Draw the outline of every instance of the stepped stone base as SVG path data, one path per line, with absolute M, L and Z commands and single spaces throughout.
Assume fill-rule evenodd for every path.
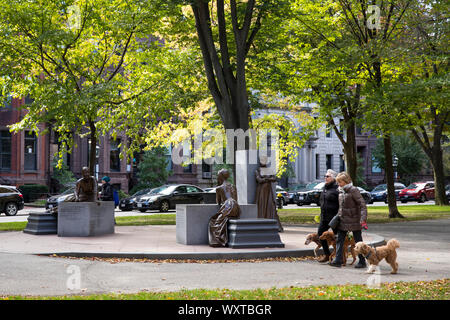
M 29 234 L 38 235 L 57 234 L 57 219 L 56 215 L 50 213 L 30 212 L 27 225 L 23 232 Z
M 284 248 L 284 245 L 281 241 L 278 231 L 278 225 L 277 220 L 273 219 L 230 219 L 228 222 L 228 247 L 233 248 L 251 248 L 274 247 L 279 247 Z
M 220 206 L 216 204 L 181 204 L 176 206 L 176 242 L 180 244 L 191 245 L 209 244 L 208 233 L 208 226 L 210 218 L 218 212 Z M 240 205 L 241 211 L 241 218 L 257 218 L 257 206 L 254 204 L 245 204 Z

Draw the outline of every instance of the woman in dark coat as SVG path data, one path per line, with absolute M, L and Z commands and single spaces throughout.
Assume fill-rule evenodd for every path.
M 336 258 L 329 265 L 336 267 L 341 267 L 343 255 L 343 250 L 349 249 L 343 247 L 344 242 L 348 231 L 352 231 L 355 242 L 363 241 L 362 236 L 362 226 L 366 226 L 367 214 L 367 209 L 366 204 L 357 187 L 353 186 L 350 176 L 346 172 L 342 172 L 337 175 L 336 180 L 339 186 L 340 193 L 339 196 L 339 210 L 340 222 L 338 226 Z M 359 261 L 355 268 L 362 268 L 366 267 L 365 257 L 359 253 Z
M 228 170 L 223 169 L 218 172 L 218 183 L 219 185 L 216 189 L 216 201 L 220 207 L 218 213 L 211 217 L 208 228 L 209 244 L 210 246 L 215 247 L 226 246 L 228 242 L 227 224 L 228 218 L 238 218 L 240 214 L 240 208 L 237 202 L 237 194 L 236 189 L 232 184 L 227 181 L 229 174 Z
M 337 174 L 334 170 L 329 169 L 325 175 L 325 185 L 322 191 L 320 200 L 321 210 L 320 218 L 320 222 L 317 233 L 319 238 L 326 230 L 327 232 L 329 228 L 329 223 L 338 212 L 339 208 L 339 195 L 338 186 L 335 179 Z M 321 262 L 328 262 L 330 257 L 330 252 L 327 240 L 320 240 L 322 245 L 325 256 L 317 261 Z M 333 229 L 334 234 L 337 234 L 337 230 Z

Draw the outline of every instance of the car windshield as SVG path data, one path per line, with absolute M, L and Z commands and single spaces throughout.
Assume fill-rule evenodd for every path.
M 382 191 L 386 190 L 386 184 L 381 184 L 383 185 L 379 185 L 375 187 L 372 191 Z
M 322 182 L 318 184 L 313 188 L 317 190 L 318 190 L 323 188 L 325 184 L 326 183 Z
M 75 188 L 70 188 L 68 189 L 59 195 L 66 195 L 71 194 L 75 192 Z
M 416 189 L 420 188 L 424 186 L 424 184 L 419 184 L 414 183 L 410 184 L 407 188 L 408 189 Z
M 310 183 L 306 186 L 306 190 L 313 190 L 315 186 L 316 186 L 320 183 L 316 182 L 314 183 Z
M 151 193 L 157 194 L 168 195 L 172 193 L 175 189 L 178 186 L 162 186 L 157 188 Z
M 157 189 L 156 188 L 152 189 L 147 189 L 149 188 L 138 191 L 134 194 L 133 193 L 132 197 L 139 196 L 145 194 L 150 194 L 155 193 L 153 192 Z

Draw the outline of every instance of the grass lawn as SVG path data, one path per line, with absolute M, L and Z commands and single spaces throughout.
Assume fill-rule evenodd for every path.
M 388 218 L 388 206 L 368 206 L 368 223 L 383 223 L 405 221 L 425 220 L 434 219 L 450 218 L 450 206 L 418 205 L 411 206 L 398 206 L 400 213 L 405 216 L 405 219 L 397 218 Z M 313 219 L 316 215 L 320 215 L 320 207 L 315 208 L 282 209 L 277 212 L 279 212 L 280 219 L 283 224 L 314 224 L 317 222 Z
M 0 300 L 31 299 L 83 300 L 312 300 L 429 300 L 450 300 L 450 279 L 443 279 L 432 281 L 404 282 L 389 283 L 381 284 L 380 288 L 369 288 L 365 285 L 314 286 L 302 288 L 298 287 L 245 290 L 238 290 L 222 289 L 210 290 L 204 289 L 188 290 L 184 290 L 173 292 L 142 292 L 134 294 L 123 294 L 117 293 L 75 296 L 38 297 L 22 296 L 0 296 Z
M 407 218 L 403 219 L 398 218 L 390 219 L 388 216 L 388 207 L 384 206 L 368 207 L 368 223 L 384 223 L 406 221 L 437 219 L 450 218 L 450 206 L 415 205 L 413 206 L 399 206 L 399 211 Z M 168 214 L 142 215 L 137 214 L 136 216 L 116 217 L 117 226 L 131 226 L 154 225 L 176 225 L 176 215 L 172 213 Z M 282 223 L 286 225 L 301 224 L 316 224 L 314 217 L 320 214 L 320 208 L 313 208 L 283 209 L 278 211 Z M 0 231 L 22 231 L 26 226 L 27 222 L 9 222 L 5 223 L 0 223 Z

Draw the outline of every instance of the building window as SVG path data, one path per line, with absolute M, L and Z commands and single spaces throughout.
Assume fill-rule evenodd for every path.
M 37 147 L 37 138 L 35 133 L 30 131 L 26 131 L 25 134 L 24 156 L 24 169 L 27 170 L 37 170 L 37 155 L 36 151 Z
M 120 147 L 119 149 L 120 140 L 111 140 L 110 145 L 110 171 L 116 172 L 120 172 Z
M 320 155 L 318 154 L 316 154 L 315 164 L 316 174 L 316 179 L 320 179 Z
M 333 169 L 332 166 L 332 164 L 333 156 L 329 154 L 327 154 L 326 157 L 326 167 L 327 171 L 329 169 Z
M 2 107 L 8 109 L 12 109 L 12 96 L 8 95 L 4 102 L 3 101 L 3 106 L 1 107 L 0 108 L 1 111 Z M 0 97 L 2 96 L 0 93 Z M 1 97 L 0 100 L 1 102 Z
M 346 171 L 345 170 L 345 164 L 344 155 L 340 155 L 340 170 L 339 168 L 340 172 Z
M 360 126 L 356 126 L 356 135 L 362 135 L 363 134 L 362 129 L 362 127 Z
M 329 123 L 326 127 L 326 138 L 331 138 L 332 136 L 332 130 L 333 130 L 331 125 Z
M 187 164 L 189 165 L 183 166 L 183 172 L 186 173 L 192 173 L 192 164 Z
M 25 105 L 31 105 L 34 101 L 33 97 L 32 99 L 28 94 L 25 98 Z
M 0 132 L 0 171 L 9 171 L 11 168 L 11 133 L 7 130 L 3 130 L 1 131 Z
M 172 145 L 169 145 L 166 149 L 165 156 L 167 160 L 167 166 L 166 168 L 169 172 L 173 170 L 172 153 Z
M 378 162 L 375 159 L 373 155 L 372 154 L 371 164 L 372 162 L 372 167 L 371 169 L 372 173 L 381 173 L 382 171 L 382 169 L 378 166 Z

